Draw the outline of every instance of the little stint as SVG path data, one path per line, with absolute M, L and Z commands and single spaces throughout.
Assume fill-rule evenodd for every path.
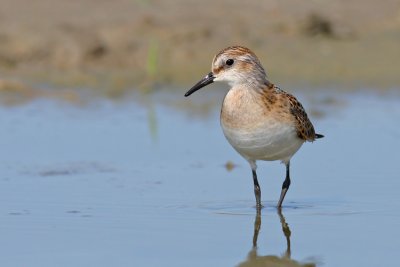
M 256 160 L 274 161 L 279 160 L 286 165 L 286 177 L 283 183 L 280 197 L 277 205 L 280 209 L 291 182 L 290 177 L 290 160 L 305 141 L 311 142 L 318 138 L 323 138 L 322 134 L 316 134 L 313 126 L 300 102 L 292 95 L 282 90 L 269 81 L 264 69 L 256 55 L 246 47 L 238 46 L 232 46 L 224 49 L 215 56 L 212 62 L 212 71 L 191 88 L 185 95 L 186 97 L 205 86 L 214 82 L 219 81 L 228 83 L 231 87 L 224 99 L 222 104 L 220 120 L 224 135 L 233 148 L 244 158 L 248 161 L 251 167 L 257 208 L 261 209 L 261 190 L 257 179 L 256 166 Z

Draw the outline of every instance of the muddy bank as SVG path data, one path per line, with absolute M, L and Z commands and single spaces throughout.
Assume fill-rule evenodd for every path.
M 89 0 L 74 2 L 43 0 L 33 2 L 26 0 L 13 1 L 0 0 L 0 68 L 2 80 L 15 79 L 28 84 L 50 83 L 64 87 L 104 87 L 109 94 L 119 94 L 128 88 L 150 88 L 156 83 L 189 85 L 208 71 L 212 57 L 218 50 L 228 45 L 239 44 L 251 47 L 260 57 L 273 81 L 285 85 L 294 84 L 298 86 L 337 85 L 345 89 L 356 87 L 381 88 L 396 87 L 400 82 L 400 53 L 398 46 L 400 39 L 400 2 L 392 0 L 384 4 L 374 1 L 316 1 L 300 3 L 294 0 L 282 2 L 274 1 L 257 2 L 227 1 L 175 1 L 171 2 L 151 0 L 134 1 L 118 0 L 113 2 Z

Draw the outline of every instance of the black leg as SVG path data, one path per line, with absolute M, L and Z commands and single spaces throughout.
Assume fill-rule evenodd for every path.
M 282 185 L 282 189 L 280 197 L 278 204 L 278 208 L 280 208 L 281 207 L 286 194 L 290 186 L 291 181 L 290 180 L 290 160 L 286 165 L 286 177 Z
M 261 190 L 258 181 L 257 177 L 256 170 L 252 169 L 253 178 L 254 186 L 254 190 L 256 201 L 256 206 L 257 210 L 261 209 L 262 205 L 261 204 Z

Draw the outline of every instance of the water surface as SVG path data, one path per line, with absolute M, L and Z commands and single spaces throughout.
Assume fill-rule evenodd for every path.
M 281 214 L 275 209 L 284 175 L 284 166 L 276 162 L 260 163 L 258 172 L 265 208 L 257 216 L 249 166 L 226 142 L 220 129 L 218 105 L 223 96 L 206 90 L 189 99 L 176 95 L 157 94 L 143 97 L 134 96 L 124 101 L 95 100 L 84 106 L 73 106 L 51 100 L 40 99 L 20 106 L 0 107 L 0 234 L 1 266 L 260 266 L 392 266 L 397 264 L 396 254 L 399 247 L 400 198 L 398 192 L 400 186 L 398 156 L 400 132 L 400 96 L 395 92 L 382 95 L 372 92 L 359 92 L 343 94 L 327 91 L 297 94 L 309 112 L 317 131 L 325 135 L 324 139 L 305 144 L 292 160 L 292 183 Z M 227 162 L 234 167 L 229 172 Z

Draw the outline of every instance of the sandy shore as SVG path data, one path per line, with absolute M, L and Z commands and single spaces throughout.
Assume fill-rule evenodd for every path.
M 273 81 L 284 85 L 293 84 L 297 86 L 337 86 L 343 88 L 358 87 L 379 88 L 398 87 L 400 80 L 400 1 L 388 0 L 383 2 L 368 0 L 311 1 L 299 2 L 294 0 L 284 1 L 249 1 L 244 4 L 240 1 L 196 1 L 122 0 L 110 1 L 88 0 L 79 1 L 43 0 L 38 1 L 18 0 L 0 0 L 0 77 L 4 80 L 15 80 L 29 84 L 49 84 L 72 87 L 104 87 L 112 91 L 143 87 L 143 84 L 166 83 L 188 86 L 208 71 L 212 57 L 219 49 L 232 44 L 248 45 L 259 55 Z

